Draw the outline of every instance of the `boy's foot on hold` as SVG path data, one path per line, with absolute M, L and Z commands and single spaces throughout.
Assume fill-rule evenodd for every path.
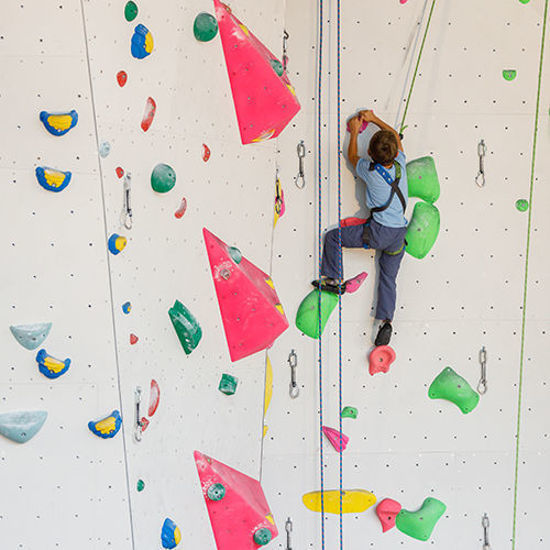
M 391 322 L 386 320 L 380 326 L 375 341 L 375 346 L 379 346 L 388 345 L 390 342 L 392 334 L 392 327 Z
M 314 280 L 311 284 L 316 288 L 330 293 L 337 294 L 344 294 L 346 291 L 346 282 L 341 283 L 339 280 L 330 278 L 323 277 L 319 280 Z

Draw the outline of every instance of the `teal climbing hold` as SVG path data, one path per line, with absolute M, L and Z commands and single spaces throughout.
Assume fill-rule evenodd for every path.
M 271 59 L 270 62 L 271 66 L 278 76 L 283 76 L 284 72 L 284 68 L 282 63 L 279 60 L 275 59 Z
M 231 257 L 235 263 L 240 264 L 242 260 L 242 254 L 238 248 L 234 247 L 229 247 L 228 252 Z
M 45 422 L 48 415 L 47 411 L 23 411 L 19 412 L 0 413 L 0 434 L 13 441 L 19 443 L 25 443 L 34 437 L 40 430 Z
M 474 391 L 467 381 L 459 375 L 450 367 L 446 367 L 434 380 L 430 386 L 428 394 L 431 399 L 444 399 L 453 403 L 459 407 L 464 414 L 472 412 L 476 407 L 480 398 L 478 393 Z
M 409 254 L 418 259 L 422 259 L 429 253 L 435 242 L 439 233 L 440 225 L 440 216 L 439 211 L 434 205 L 423 202 L 418 202 L 414 208 L 412 217 L 407 230 L 406 237 L 407 243 L 406 250 Z
M 307 295 L 299 306 L 296 317 L 296 325 L 298 329 L 308 336 L 315 339 L 319 338 L 319 301 L 318 294 L 319 292 L 316 288 Z M 321 335 L 331 314 L 338 303 L 339 298 L 337 294 L 321 291 Z
M 173 307 L 169 309 L 169 316 L 181 344 L 186 354 L 188 355 L 196 348 L 200 341 L 202 336 L 202 330 L 197 320 L 187 308 L 180 302 L 176 300 Z
M 396 527 L 403 533 L 411 537 L 421 541 L 428 541 L 437 523 L 446 510 L 446 505 L 438 499 L 427 497 L 419 510 L 412 512 L 402 509 L 396 517 Z
M 406 167 L 407 171 L 408 189 L 409 197 L 415 197 L 423 200 L 431 204 L 437 201 L 440 195 L 440 185 L 433 157 L 427 156 L 409 161 Z
M 124 11 L 125 19 L 129 22 L 133 21 L 137 16 L 139 10 L 137 4 L 133 1 L 131 0 L 126 3 Z
M 196 16 L 193 29 L 195 38 L 201 42 L 207 42 L 212 40 L 218 33 L 218 25 L 216 17 L 206 12 L 201 12 Z
M 144 490 L 145 486 L 144 480 L 140 479 L 137 481 L 137 490 L 138 492 L 142 492 Z
M 52 326 L 51 322 L 46 323 L 39 323 L 24 325 L 20 325 L 10 326 L 10 330 L 15 338 L 22 346 L 28 350 L 34 350 L 42 344 L 48 336 Z
M 259 528 L 254 533 L 253 539 L 256 544 L 263 546 L 269 543 L 272 539 L 272 534 L 270 530 L 266 528 Z
M 238 378 L 228 374 L 223 373 L 220 381 L 218 390 L 226 395 L 232 395 L 236 392 L 238 383 Z
M 174 187 L 176 182 L 176 174 L 173 168 L 166 164 L 161 164 L 156 165 L 151 175 L 151 185 L 154 191 L 161 193 L 166 193 Z
M 222 500 L 225 496 L 226 490 L 223 484 L 219 483 L 214 483 L 208 487 L 207 491 L 207 495 L 208 499 L 214 501 L 218 501 Z

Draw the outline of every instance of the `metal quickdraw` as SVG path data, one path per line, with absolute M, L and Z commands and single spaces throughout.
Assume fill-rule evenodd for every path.
M 478 173 L 475 179 L 476 184 L 480 187 L 485 187 L 485 178 L 484 161 L 486 153 L 486 146 L 483 138 L 478 145 L 479 169 Z
M 296 399 L 299 395 L 299 388 L 297 384 L 296 377 L 297 359 L 297 355 L 294 349 L 292 349 L 289 355 L 288 360 L 289 365 L 291 370 L 291 380 L 289 386 L 289 394 L 292 399 Z
M 286 550 L 292 550 L 291 539 L 291 534 L 293 530 L 293 524 L 291 519 L 292 518 L 288 517 L 285 524 L 286 536 Z
M 483 535 L 483 539 L 484 543 L 482 549 L 483 550 L 491 550 L 491 547 L 489 543 L 489 532 L 488 534 L 490 524 L 488 515 L 485 513 L 482 518 Z
M 304 164 L 304 160 L 306 152 L 305 145 L 302 139 L 297 146 L 297 152 L 299 163 L 299 168 L 297 176 L 295 178 L 295 182 L 296 186 L 300 189 L 304 188 L 306 183 L 305 180 Z M 301 180 L 301 186 L 299 181 Z
M 484 345 L 479 352 L 479 360 L 481 368 L 481 377 L 477 387 L 478 393 L 482 395 L 486 393 L 488 388 L 487 384 L 487 380 L 486 376 L 487 376 L 486 368 L 487 358 L 487 353 Z
M 287 47 L 287 41 L 289 37 L 288 31 L 284 30 L 283 39 L 283 54 L 282 58 L 283 66 L 283 72 L 286 73 L 287 69 L 288 62 Z
M 141 411 L 140 413 L 141 401 L 142 389 L 139 385 L 135 390 L 135 418 L 134 435 L 134 439 L 138 442 L 142 441 L 143 425 L 141 418 Z
M 132 216 L 132 212 L 130 199 L 131 187 L 131 173 L 126 173 L 124 177 L 123 190 L 123 208 L 121 214 L 121 222 L 124 227 L 129 230 L 132 228 L 132 222 L 133 224 Z

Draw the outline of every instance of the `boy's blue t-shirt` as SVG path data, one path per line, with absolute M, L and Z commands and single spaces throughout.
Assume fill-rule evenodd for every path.
M 376 170 L 369 171 L 370 162 L 370 158 L 360 158 L 356 167 L 356 173 L 366 184 L 366 204 L 369 209 L 384 205 L 388 202 L 391 192 L 391 187 Z M 391 203 L 387 209 L 381 212 L 377 212 L 373 213 L 373 219 L 380 224 L 388 227 L 399 228 L 407 226 L 408 222 L 405 217 L 399 197 L 395 194 Z M 401 165 L 401 175 L 399 187 L 406 201 L 408 201 L 408 186 L 406 168 L 406 158 L 403 152 L 399 151 L 396 161 Z M 393 179 L 395 179 L 395 166 L 389 168 L 385 168 Z

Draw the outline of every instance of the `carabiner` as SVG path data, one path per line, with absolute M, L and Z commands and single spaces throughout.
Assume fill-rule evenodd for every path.
M 282 58 L 283 62 L 283 74 L 286 73 L 288 61 L 287 50 L 287 40 L 289 39 L 289 35 L 287 31 L 285 30 L 284 29 L 283 40 L 283 54 Z
M 297 355 L 294 349 L 292 349 L 289 355 L 288 360 L 289 365 L 291 370 L 291 378 L 289 386 L 289 394 L 292 399 L 298 398 L 299 394 L 299 388 L 297 384 L 296 377 L 297 359 Z
M 304 188 L 306 183 L 305 180 L 304 164 L 304 160 L 306 153 L 305 145 L 302 139 L 297 146 L 297 152 L 299 163 L 299 167 L 297 175 L 295 178 L 295 182 L 296 186 L 300 189 Z M 299 182 L 301 180 L 302 184 L 300 186 Z
M 487 353 L 484 345 L 479 352 L 479 360 L 481 368 L 481 376 L 477 388 L 478 392 L 482 395 L 486 393 L 488 388 L 487 383 L 487 374 L 486 369 L 487 357 Z
M 490 524 L 488 515 L 485 513 L 482 518 L 483 535 L 483 539 L 484 543 L 482 549 L 483 550 L 491 550 L 491 547 L 489 543 L 489 528 Z
M 486 153 L 486 146 L 483 138 L 478 144 L 479 169 L 478 173 L 475 179 L 476 184 L 480 187 L 485 187 L 485 179 L 484 160 Z
M 134 435 L 134 439 L 138 442 L 142 441 L 143 425 L 141 419 L 141 415 L 140 411 L 142 390 L 139 385 L 135 390 L 135 418 Z
M 286 539 L 286 549 L 284 550 L 292 550 L 291 539 L 291 534 L 293 530 L 293 525 L 292 521 L 290 517 L 288 517 L 285 524 L 285 528 L 287 536 Z
M 123 208 L 121 214 L 121 222 L 124 227 L 129 230 L 132 228 L 132 222 L 133 224 L 132 216 L 132 212 L 130 199 L 131 187 L 131 173 L 126 173 L 124 177 L 123 190 Z

